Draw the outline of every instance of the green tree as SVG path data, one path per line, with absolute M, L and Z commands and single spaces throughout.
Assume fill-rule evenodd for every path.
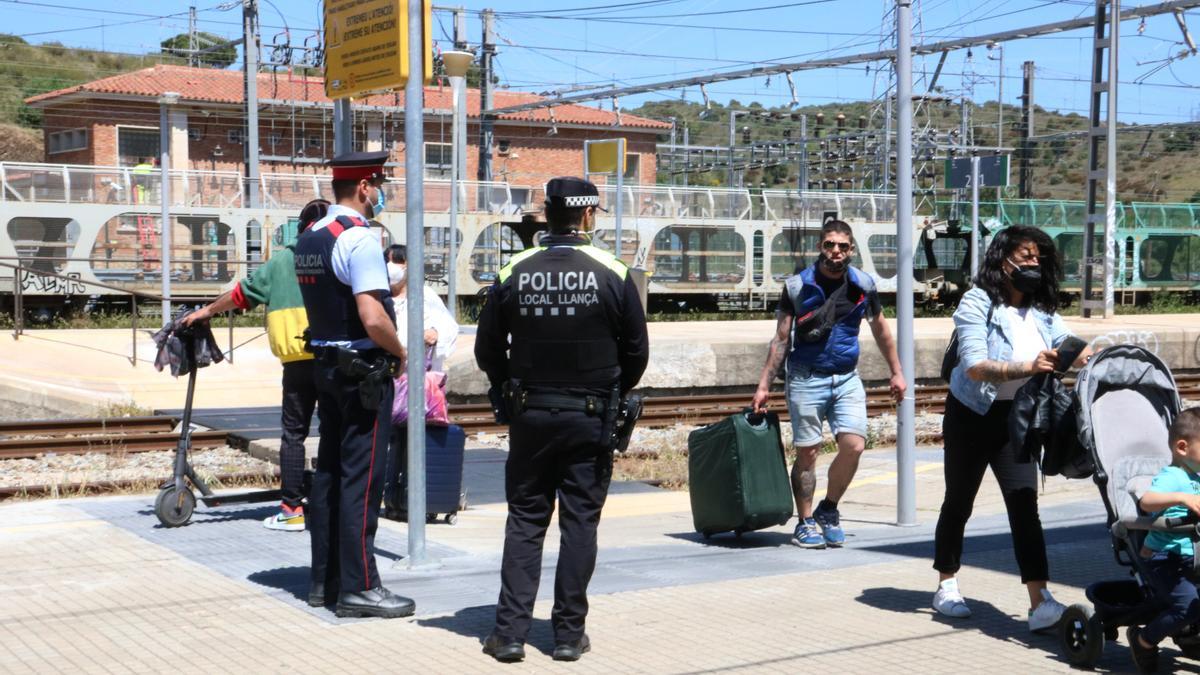
M 237 59 L 237 51 L 233 45 L 226 45 L 218 49 L 199 55 L 198 59 L 201 64 L 223 69 L 234 63 Z M 187 58 L 189 46 L 189 35 L 185 32 L 161 42 L 161 52 L 165 55 Z M 196 37 L 196 49 L 203 49 L 228 42 L 228 40 L 218 35 L 206 32 L 197 32 Z

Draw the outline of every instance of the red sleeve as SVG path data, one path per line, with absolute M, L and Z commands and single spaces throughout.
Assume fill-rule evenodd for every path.
M 234 287 L 231 293 L 231 300 L 235 303 L 236 307 L 242 310 L 246 310 L 250 309 L 250 304 L 243 292 L 241 282 Z

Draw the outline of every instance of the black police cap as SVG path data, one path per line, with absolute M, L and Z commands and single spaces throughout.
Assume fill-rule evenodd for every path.
M 598 188 L 591 182 L 581 178 L 568 176 L 554 178 L 547 183 L 545 188 L 546 204 L 558 207 L 573 208 L 594 207 L 607 212 L 600 204 Z
M 327 165 L 332 167 L 334 180 L 355 180 L 385 178 L 384 165 L 390 155 L 387 151 L 375 151 L 371 152 L 359 152 L 343 153 L 327 161 Z

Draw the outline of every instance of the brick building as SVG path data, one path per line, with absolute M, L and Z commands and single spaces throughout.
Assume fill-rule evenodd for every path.
M 129 166 L 159 154 L 159 97 L 168 92 L 180 93 L 180 103 L 170 110 L 172 169 L 242 171 L 245 135 L 244 86 L 242 72 L 167 65 L 156 66 L 30 97 L 25 103 L 44 112 L 45 162 L 57 164 Z M 581 173 L 584 140 L 626 137 L 630 154 L 625 180 L 645 184 L 655 183 L 655 141 L 670 129 L 669 123 L 578 105 L 562 105 L 552 108 L 501 116 L 494 124 L 493 179 L 537 187 L 553 176 Z M 280 72 L 258 74 L 261 173 L 324 173 L 323 163 L 333 152 L 333 102 L 324 95 L 323 79 Z M 403 92 L 372 95 L 354 102 L 355 145 L 357 149 L 391 150 L 394 175 L 404 175 Z M 425 141 L 426 177 L 450 178 L 451 96 L 449 85 L 425 88 Z M 476 179 L 479 159 L 479 90 L 467 90 L 467 150 L 463 178 Z M 540 99 L 534 94 L 496 90 L 495 106 L 504 107 Z

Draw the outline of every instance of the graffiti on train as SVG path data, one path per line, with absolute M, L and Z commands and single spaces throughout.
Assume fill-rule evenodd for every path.
M 82 294 L 86 292 L 86 285 L 81 281 L 79 272 L 68 273 L 66 277 L 52 276 L 34 271 L 21 270 L 20 284 L 23 292 L 40 293 L 60 295 Z
M 1091 340 L 1090 345 L 1094 352 L 1116 345 L 1133 345 L 1141 347 L 1152 353 L 1157 354 L 1159 350 L 1159 341 L 1157 335 L 1152 331 L 1118 330 L 1097 336 Z

